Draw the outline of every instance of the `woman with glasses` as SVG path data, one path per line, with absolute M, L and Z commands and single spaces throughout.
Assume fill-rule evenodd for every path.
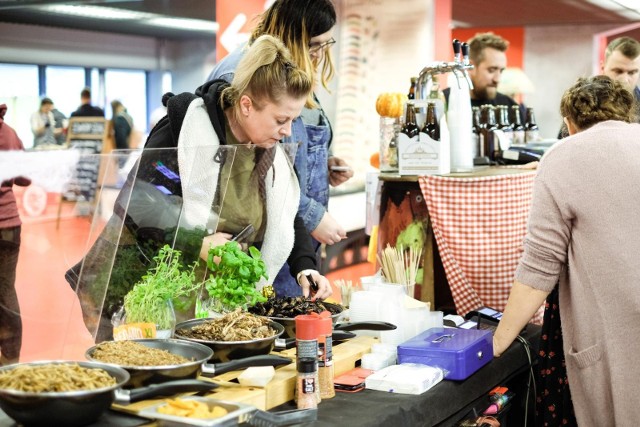
M 318 253 L 320 244 L 334 244 L 347 237 L 345 230 L 328 212 L 329 184 L 336 186 L 348 180 L 354 174 L 342 159 L 330 155 L 329 150 L 332 137 L 331 126 L 315 95 L 311 93 L 300 116 L 292 124 L 292 135 L 283 142 L 294 142 L 298 144 L 295 165 L 301 189 L 301 198 L 298 214 L 314 239 L 314 244 Z M 280 38 L 290 51 L 293 58 L 300 68 L 312 76 L 314 87 L 319 83 L 326 88 L 334 73 L 330 49 L 334 43 L 333 32 L 337 17 L 331 0 L 277 0 L 262 15 L 249 40 L 249 45 L 261 35 L 267 34 Z M 232 82 L 238 63 L 246 51 L 246 46 L 241 46 L 218 63 L 207 80 L 222 79 Z M 274 284 L 277 296 L 295 296 L 300 294 L 300 289 L 295 279 L 289 273 L 288 267 L 284 266 Z M 331 170 L 333 166 L 342 166 L 341 171 Z

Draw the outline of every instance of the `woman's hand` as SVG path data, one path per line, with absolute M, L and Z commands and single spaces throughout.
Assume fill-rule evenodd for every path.
M 228 233 L 218 232 L 211 235 L 205 236 L 201 247 L 200 254 L 200 258 L 207 261 L 208 257 L 209 249 L 212 247 L 223 245 L 227 242 L 230 241 L 233 236 Z
M 349 168 L 348 170 L 342 171 L 335 171 L 331 170 L 331 167 L 334 166 L 349 167 L 349 165 L 343 160 L 337 157 L 333 156 L 328 158 L 329 177 L 329 181 L 332 186 L 337 186 L 345 182 L 354 176 L 353 169 Z
M 312 297 L 315 299 L 325 299 L 332 295 L 333 291 L 331 286 L 327 278 L 321 275 L 318 271 L 312 270 L 304 270 L 298 274 L 298 282 L 301 287 L 305 297 Z M 306 276 L 310 276 L 315 285 L 313 287 Z
M 337 243 L 348 236 L 342 226 L 326 211 L 318 225 L 311 233 L 311 236 L 321 243 L 331 245 Z

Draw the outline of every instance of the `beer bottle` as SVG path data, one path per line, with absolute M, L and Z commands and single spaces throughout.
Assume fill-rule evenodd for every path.
M 420 130 L 417 124 L 416 119 L 414 104 L 413 102 L 408 102 L 406 106 L 406 110 L 405 121 L 401 129 L 401 133 L 407 136 L 409 140 L 417 140 L 419 135 Z
M 440 127 L 437 118 L 435 108 L 435 103 L 429 101 L 427 109 L 427 113 L 425 123 L 423 127 L 422 132 L 428 135 L 432 139 L 436 141 L 440 141 Z
M 520 113 L 520 109 L 518 105 L 512 105 L 511 108 L 511 116 L 510 120 L 512 124 L 513 132 L 513 141 L 512 145 L 517 146 L 525 146 L 525 129 L 522 123 Z
M 513 131 L 512 126 L 509 121 L 508 112 L 508 107 L 504 105 L 498 105 L 496 110 L 497 118 L 496 116 L 498 129 L 502 132 L 500 142 L 501 150 L 505 150 L 511 146 L 513 142 Z
M 408 99 L 411 100 L 415 99 L 415 95 L 417 83 L 417 77 L 411 77 L 410 80 L 410 88 L 408 94 Z
M 472 109 L 472 143 L 474 158 L 480 157 L 480 140 L 481 142 L 480 134 L 480 130 L 481 126 L 480 121 L 480 108 L 475 105 Z
M 527 116 L 525 126 L 525 143 L 529 143 L 534 142 L 540 140 L 539 131 L 538 125 L 537 125 L 535 117 L 533 108 L 529 107 L 527 110 Z
M 495 155 L 499 148 L 496 143 L 494 131 L 497 129 L 494 106 L 490 105 L 483 105 L 481 109 L 481 122 L 485 123 L 481 130 L 481 156 L 485 156 L 492 160 L 495 160 Z

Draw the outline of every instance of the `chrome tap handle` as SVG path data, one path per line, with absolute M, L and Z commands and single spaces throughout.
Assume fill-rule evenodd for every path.
M 465 67 L 470 65 L 469 56 L 469 47 L 468 43 L 464 42 L 461 47 L 462 55 L 462 63 Z

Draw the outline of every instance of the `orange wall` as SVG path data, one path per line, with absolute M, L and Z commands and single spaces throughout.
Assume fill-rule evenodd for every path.
M 452 32 L 452 38 L 456 38 L 463 42 L 467 41 L 477 33 L 484 32 L 492 32 L 504 38 L 510 42 L 509 47 L 506 52 L 507 56 L 507 65 L 510 67 L 518 67 L 523 69 L 524 35 L 524 27 L 500 27 L 498 28 L 475 28 L 453 29 Z M 443 59 L 450 60 L 453 54 L 451 46 L 449 47 L 450 57 L 445 58 Z
M 434 0 L 434 7 L 435 24 L 434 33 L 434 47 L 435 61 L 448 61 L 452 55 L 452 48 L 451 41 L 453 40 L 451 27 L 452 13 L 452 0 Z

